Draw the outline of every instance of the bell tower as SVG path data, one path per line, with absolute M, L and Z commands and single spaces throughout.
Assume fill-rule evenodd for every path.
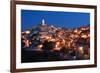
M 43 27 L 45 25 L 45 21 L 46 20 L 42 19 L 42 23 Z

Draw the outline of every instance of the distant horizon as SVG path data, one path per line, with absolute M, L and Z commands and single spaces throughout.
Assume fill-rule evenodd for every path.
M 42 19 L 44 19 L 46 24 L 48 25 L 52 25 L 58 27 L 65 28 L 74 29 L 72 28 L 77 28 L 82 26 L 86 26 L 90 25 L 90 14 L 88 13 L 72 12 L 64 12 L 50 11 L 45 11 L 31 10 L 21 10 L 21 30 L 24 31 L 28 29 L 32 29 L 33 26 L 37 26 L 37 25 L 42 23 Z

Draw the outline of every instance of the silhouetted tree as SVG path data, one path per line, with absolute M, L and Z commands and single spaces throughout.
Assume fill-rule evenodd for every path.
M 55 45 L 55 42 L 49 41 L 51 42 L 45 41 L 43 44 L 42 50 L 43 48 L 44 51 L 48 50 L 48 51 L 53 49 Z

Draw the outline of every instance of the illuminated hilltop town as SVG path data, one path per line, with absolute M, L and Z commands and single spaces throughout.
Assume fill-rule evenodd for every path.
M 70 60 L 85 60 L 90 59 L 90 29 L 89 25 L 87 26 L 83 26 L 76 28 L 71 29 L 59 27 L 54 27 L 56 26 L 46 24 L 45 20 L 43 19 L 41 23 L 42 24 L 36 25 L 38 26 L 33 26 L 32 29 L 27 30 L 23 32 L 21 32 L 21 41 L 22 45 L 21 43 L 22 51 L 22 62 L 34 62 L 51 61 L 60 61 L 67 60 L 65 61 Z

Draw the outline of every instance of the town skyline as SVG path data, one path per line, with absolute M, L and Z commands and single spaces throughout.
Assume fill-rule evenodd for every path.
M 22 31 L 24 31 L 33 27 L 34 26 L 39 26 L 37 25 L 41 24 L 42 19 L 44 19 L 46 24 L 56 26 L 54 27 L 59 27 L 64 28 L 62 27 L 67 28 L 71 28 L 69 29 L 76 28 L 81 26 L 85 26 L 90 25 L 90 14 L 88 13 L 83 13 L 69 12 L 59 12 L 45 11 L 41 11 L 27 10 L 22 10 L 21 18 L 22 22 L 21 23 L 21 27 Z
M 41 24 L 38 26 L 33 28 L 33 29 L 22 32 L 21 33 L 21 40 L 22 56 L 22 62 L 35 62 L 52 61 L 58 61 L 67 60 L 65 61 L 70 60 L 85 60 L 90 59 L 90 52 L 89 54 L 90 50 L 90 27 L 88 26 L 77 28 L 72 30 L 70 29 L 65 29 L 57 27 L 55 27 L 52 25 L 50 25 L 50 26 L 46 24 L 44 19 L 42 19 Z

